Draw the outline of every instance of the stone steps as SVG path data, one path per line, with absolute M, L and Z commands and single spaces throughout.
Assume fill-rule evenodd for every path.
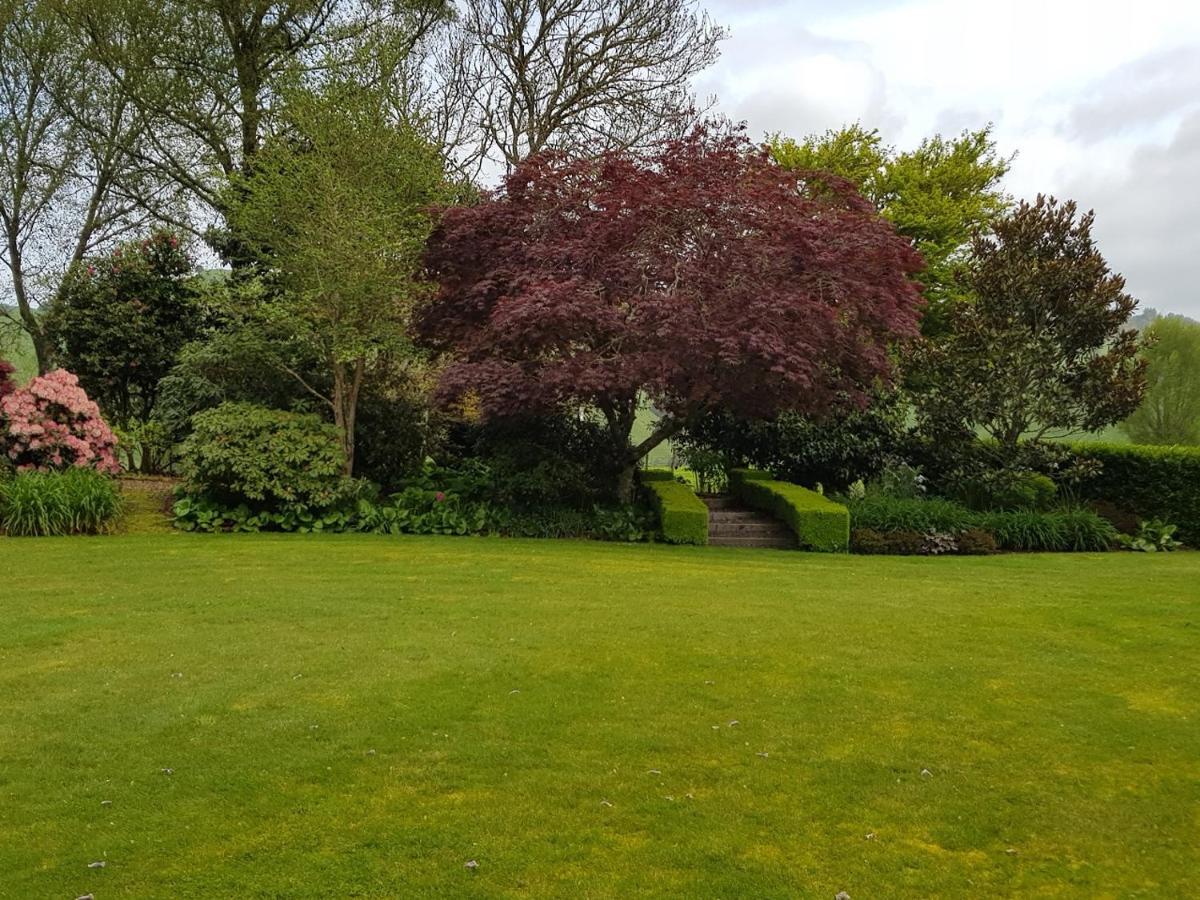
M 795 549 L 797 545 L 795 536 L 783 523 L 761 512 L 747 508 L 731 496 L 703 496 L 702 499 L 709 508 L 709 545 L 720 546 L 785 549 Z

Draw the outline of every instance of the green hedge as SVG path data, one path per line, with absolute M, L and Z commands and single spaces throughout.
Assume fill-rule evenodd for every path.
M 1194 546 L 1200 544 L 1200 447 L 1167 447 L 1094 443 L 1073 445 L 1072 450 L 1080 458 L 1096 460 L 1103 464 L 1100 472 L 1079 485 L 1076 489 L 1085 499 L 1107 501 L 1144 519 L 1158 518 L 1178 526 L 1178 539 Z
M 815 492 L 794 484 L 773 480 L 768 473 L 752 470 L 739 469 L 730 471 L 729 481 L 731 492 L 748 505 L 770 513 L 784 522 L 794 531 L 802 547 L 825 552 L 847 552 L 849 547 L 850 517 L 847 508 Z
M 659 517 L 662 537 L 667 543 L 706 545 L 708 541 L 709 521 L 708 508 L 695 494 L 690 487 L 676 481 L 672 473 L 666 470 L 650 470 L 641 473 L 641 480 Z

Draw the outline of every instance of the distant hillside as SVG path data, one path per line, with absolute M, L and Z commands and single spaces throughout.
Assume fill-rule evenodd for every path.
M 1164 314 L 1152 307 L 1146 307 L 1141 311 L 1130 319 L 1129 324 L 1132 328 L 1140 331 L 1151 325 L 1156 320 L 1165 316 L 1169 316 L 1179 318 L 1191 322 L 1197 321 L 1181 314 L 1170 313 Z

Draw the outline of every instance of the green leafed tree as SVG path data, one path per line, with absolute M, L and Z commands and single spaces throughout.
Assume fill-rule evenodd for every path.
M 854 124 L 797 141 L 776 135 L 771 142 L 771 153 L 777 162 L 789 168 L 826 170 L 849 180 L 921 252 L 927 267 L 918 276 L 925 289 L 928 306 L 924 328 L 927 334 L 940 329 L 947 306 L 964 297 L 959 276 L 973 233 L 986 229 L 990 222 L 1009 207 L 1010 199 L 999 186 L 1012 161 L 998 152 L 989 126 L 948 138 L 938 135 L 925 139 L 916 149 L 901 152 L 884 142 L 879 132 Z
M 353 469 L 355 422 L 360 394 L 379 371 L 412 353 L 407 334 L 411 311 L 430 288 L 421 277 L 421 254 L 432 225 L 430 208 L 453 197 L 440 152 L 425 137 L 389 113 L 388 97 L 373 88 L 348 79 L 309 90 L 298 83 L 289 90 L 282 110 L 287 130 L 262 144 L 252 171 L 234 178 L 229 204 L 230 222 L 257 258 L 269 288 L 246 314 L 248 324 L 282 336 L 318 362 L 316 370 L 296 370 L 281 354 L 276 365 L 328 409 L 341 432 L 348 468 Z
M 1147 362 L 1147 392 L 1142 405 L 1121 425 L 1122 429 L 1135 443 L 1154 444 L 1200 444 L 1200 324 L 1180 316 L 1167 316 L 1156 319 L 1144 333 L 1148 339 L 1143 354 Z
M 944 445 L 956 438 L 973 439 L 978 428 L 995 440 L 1002 454 L 1011 460 L 1021 439 L 1099 430 L 1124 419 L 1137 408 L 1145 388 L 1145 361 L 1139 358 L 1138 334 L 1126 325 L 1136 306 L 1121 276 L 1111 271 L 1091 238 L 1093 214 L 1077 215 L 1076 204 L 1039 197 L 1036 203 L 1025 203 L 993 224 L 992 232 L 975 237 L 963 285 L 974 299 L 949 308 L 945 335 L 922 346 L 916 360 L 914 397 L 921 429 Z

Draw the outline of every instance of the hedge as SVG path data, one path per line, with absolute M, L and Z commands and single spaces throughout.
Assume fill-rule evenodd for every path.
M 659 517 L 662 539 L 669 543 L 706 545 L 708 541 L 709 523 L 708 508 L 687 485 L 678 482 L 669 470 L 652 470 L 641 472 L 641 480 Z
M 752 470 L 738 469 L 730 471 L 729 480 L 731 492 L 748 505 L 772 514 L 787 524 L 795 533 L 802 547 L 825 552 L 846 552 L 849 548 L 850 520 L 849 511 L 844 507 L 815 492 L 791 483 L 773 480 L 768 473 Z
M 1094 443 L 1072 445 L 1072 451 L 1080 458 L 1097 460 L 1103 465 L 1101 470 L 1074 488 L 1083 499 L 1107 501 L 1144 519 L 1157 518 L 1178 526 L 1178 539 L 1194 546 L 1200 544 L 1200 447 L 1169 447 Z

